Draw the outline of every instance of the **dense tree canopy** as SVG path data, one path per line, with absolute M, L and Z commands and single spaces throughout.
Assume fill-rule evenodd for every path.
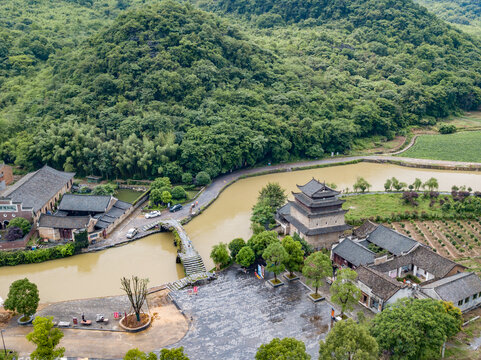
M 327 336 L 325 340 L 320 342 L 320 359 L 326 360 L 330 359 L 335 360 L 379 360 L 378 345 L 375 338 L 370 335 L 368 329 L 361 324 L 357 324 L 353 319 L 348 319 L 343 321 L 337 322 Z
M 456 111 L 476 109 L 481 103 L 480 42 L 450 27 L 410 0 L 299 1 L 271 0 L 199 2 L 199 6 L 216 11 L 217 16 L 195 9 L 192 5 L 144 0 L 43 1 L 7 0 L 0 7 L 0 59 L 0 124 L 4 130 L 0 135 L 0 158 L 28 168 L 36 168 L 45 163 L 60 169 L 110 177 L 144 177 L 169 176 L 176 182 L 204 170 L 210 177 L 239 168 L 263 162 L 277 162 L 299 157 L 316 158 L 331 152 L 347 152 L 357 138 L 379 134 L 389 138 L 410 124 L 429 124 Z M 66 12 L 79 21 L 65 21 Z M 36 9 L 36 17 L 29 12 L 15 9 Z M 54 11 L 47 13 L 48 5 L 54 6 Z
M 285 339 L 274 338 L 270 343 L 261 345 L 258 350 L 255 357 L 256 360 L 270 360 L 274 359 L 279 360 L 308 360 L 312 358 L 306 352 L 305 344 L 301 341 L 297 340 L 293 338 L 283 338 Z
M 462 321 L 462 317 L 450 307 L 439 301 L 430 299 L 410 299 L 406 298 L 399 300 L 374 318 L 371 332 L 378 342 L 380 349 L 390 353 L 392 359 L 421 359 L 436 358 L 440 356 L 441 347 L 444 342 L 459 331 Z

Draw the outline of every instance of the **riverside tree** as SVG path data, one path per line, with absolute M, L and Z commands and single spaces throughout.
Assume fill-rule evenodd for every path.
M 354 191 L 356 192 L 361 191 L 363 194 L 366 190 L 369 191 L 371 184 L 366 181 L 363 177 L 358 177 L 354 185 L 353 186 Z
M 429 179 L 422 185 L 424 189 L 428 189 L 431 191 L 437 190 L 439 187 L 438 181 L 436 178 L 432 177 Z
M 285 191 L 278 183 L 269 183 L 260 190 L 256 204 L 253 206 L 251 219 L 253 231 L 255 229 L 257 224 L 262 225 L 266 231 L 275 223 L 275 215 L 277 210 L 286 202 L 287 198 Z
M 230 259 L 229 253 L 227 249 L 227 245 L 221 242 L 220 244 L 214 245 L 211 251 L 210 256 L 211 258 L 214 262 L 218 271 L 221 267 L 226 265 L 229 263 Z
M 360 300 L 361 292 L 354 283 L 357 277 L 357 273 L 353 270 L 349 268 L 345 268 L 338 271 L 336 279 L 331 286 L 330 290 L 331 294 L 331 301 L 341 306 L 341 317 L 346 310 L 352 310 L 354 305 Z
M 241 238 L 235 238 L 229 243 L 228 248 L 229 248 L 231 257 L 235 259 L 240 250 L 245 246 L 246 246 L 246 242 Z
M 321 359 L 350 360 L 379 360 L 378 348 L 379 349 L 376 339 L 370 335 L 368 330 L 364 325 L 358 324 L 353 319 L 347 319 L 336 323 L 323 342 L 321 339 L 319 353 Z
M 147 294 L 147 285 L 149 281 L 148 279 L 141 279 L 136 276 L 132 276 L 131 280 L 125 277 L 121 278 L 121 289 L 125 292 L 134 311 L 136 316 L 137 322 L 140 322 L 140 315 L 142 307 L 146 300 Z
M 26 278 L 17 280 L 10 285 L 9 292 L 3 306 L 7 310 L 14 311 L 23 315 L 20 321 L 27 321 L 37 310 L 39 302 L 39 294 L 37 286 Z
M 274 282 L 276 283 L 278 282 L 277 275 L 285 269 L 284 263 L 288 257 L 288 254 L 284 248 L 279 241 L 277 241 L 270 244 L 264 251 L 262 256 L 266 262 L 268 271 L 273 272 L 274 274 Z
M 293 272 L 301 270 L 304 263 L 304 251 L 302 250 L 302 246 L 300 242 L 296 241 L 290 236 L 285 236 L 282 241 L 282 245 L 286 251 L 288 255 L 284 263 L 285 267 L 289 272 L 289 278 L 294 276 Z
M 244 246 L 235 257 L 235 261 L 239 264 L 245 268 L 247 268 L 253 264 L 255 260 L 255 254 L 253 250 L 248 246 Z
M 462 319 L 446 308 L 441 301 L 430 299 L 419 299 L 405 298 L 397 301 L 382 312 L 377 314 L 372 323 L 371 333 L 376 339 L 381 350 L 388 352 L 392 360 L 412 360 L 438 358 L 441 352 L 441 348 L 444 342 L 459 331 Z
M 315 252 L 306 258 L 302 271 L 303 275 L 307 278 L 307 283 L 315 287 L 315 295 L 318 296 L 318 289 L 322 284 L 325 278 L 332 275 L 332 263 L 329 257 L 321 252 Z
M 272 359 L 281 360 L 309 360 L 312 358 L 306 352 L 305 344 L 301 341 L 294 338 L 285 338 L 283 339 L 275 338 L 267 344 L 264 344 L 259 347 L 255 357 L 256 360 L 274 360 Z
M 421 187 L 423 184 L 421 179 L 417 178 L 415 178 L 415 179 L 412 185 L 413 185 L 413 189 L 416 191 L 418 191 Z
M 287 196 L 284 189 L 277 182 L 273 183 L 269 182 L 268 184 L 259 191 L 258 202 L 265 202 L 271 207 L 274 212 L 278 210 L 281 206 L 285 204 L 287 200 Z
M 200 171 L 196 176 L 196 184 L 201 186 L 205 186 L 209 184 L 211 182 L 211 178 L 208 173 L 204 171 Z
M 263 228 L 263 230 L 269 230 L 274 223 L 275 225 L 275 212 L 273 208 L 269 204 L 267 201 L 263 200 L 258 202 L 253 206 L 251 219 L 253 231 L 256 227 L 256 225 L 261 225 Z
M 171 194 L 173 199 L 178 200 L 185 199 L 187 196 L 187 194 L 185 190 L 182 186 L 177 186 L 173 188 Z
M 256 255 L 256 258 L 260 258 L 265 250 L 271 243 L 278 242 L 277 233 L 274 231 L 263 231 L 253 236 L 248 240 L 247 245 L 253 249 Z
M 27 340 L 33 343 L 38 347 L 29 355 L 32 360 L 54 360 L 63 357 L 65 350 L 63 347 L 57 348 L 57 346 L 64 335 L 60 329 L 54 327 L 53 321 L 53 317 L 36 317 L 33 323 L 33 331 L 26 336 Z
M 163 191 L 161 195 L 161 199 L 162 203 L 167 204 L 171 202 L 172 198 L 172 196 L 170 192 L 168 191 Z

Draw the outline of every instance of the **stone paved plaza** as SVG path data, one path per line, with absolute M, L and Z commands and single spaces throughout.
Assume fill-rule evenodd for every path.
M 295 281 L 274 289 L 263 280 L 259 280 L 251 273 L 245 274 L 234 267 L 219 275 L 218 279 L 206 285 L 199 287 L 198 295 L 190 295 L 187 289 L 171 293 L 178 305 L 188 317 L 193 317 L 191 328 L 185 337 L 172 347 L 183 346 L 187 355 L 193 359 L 231 360 L 242 359 L 253 359 L 259 346 L 270 341 L 274 338 L 294 337 L 305 342 L 308 351 L 314 359 L 318 357 L 319 340 L 324 338 L 330 328 L 330 305 L 324 301 L 315 304 L 307 298 L 308 290 L 301 282 Z

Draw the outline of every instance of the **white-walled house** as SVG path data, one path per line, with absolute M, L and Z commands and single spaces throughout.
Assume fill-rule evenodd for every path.
M 377 271 L 365 266 L 361 266 L 356 269 L 358 276 L 356 284 L 361 291 L 360 303 L 374 312 L 380 312 L 389 304 L 395 303 L 398 299 L 412 296 L 412 289 L 407 285 L 389 277 Z
M 480 305 L 481 303 L 481 280 L 475 273 L 469 272 L 463 272 L 432 282 L 425 284 L 421 284 L 419 293 L 421 297 L 428 297 L 439 300 L 451 302 L 463 312 L 468 311 Z

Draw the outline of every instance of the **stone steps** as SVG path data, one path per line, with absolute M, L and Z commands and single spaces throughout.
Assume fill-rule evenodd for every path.
M 167 284 L 167 288 L 171 291 L 176 291 L 193 284 L 198 281 L 201 280 L 209 278 L 212 274 L 204 271 L 205 272 L 199 272 L 178 280 Z

